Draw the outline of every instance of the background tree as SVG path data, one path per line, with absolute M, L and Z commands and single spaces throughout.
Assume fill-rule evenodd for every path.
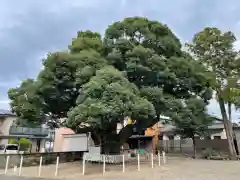
M 43 120 L 44 114 L 42 108 L 40 97 L 36 94 L 37 88 L 36 82 L 32 79 L 28 79 L 24 81 L 23 81 L 19 87 L 9 89 L 8 94 L 8 95 L 10 99 L 11 100 L 10 105 L 12 109 L 16 114 L 18 118 L 19 118 L 17 123 L 29 126 L 35 126 L 41 124 L 42 120 Z
M 238 88 L 232 91 L 235 91 L 233 92 L 234 94 L 234 98 L 233 102 L 237 110 L 239 110 L 240 108 L 240 88 Z
M 232 32 L 228 32 L 222 33 L 219 29 L 215 28 L 206 28 L 200 32 L 195 35 L 191 44 L 189 44 L 190 49 L 197 61 L 201 62 L 208 70 L 211 74 L 212 79 L 212 83 L 211 85 L 215 91 L 221 112 L 227 136 L 229 147 L 229 151 L 232 158 L 236 156 L 236 152 L 234 146 L 233 139 L 233 135 L 232 124 L 229 120 L 225 106 L 225 102 L 231 104 L 232 98 L 230 89 L 235 88 L 237 84 L 239 77 L 239 63 L 238 52 L 235 51 L 233 46 L 236 38 Z M 232 108 L 230 106 L 229 110 Z
M 238 101 L 235 100 L 237 100 L 239 95 L 238 92 L 238 87 L 240 84 L 238 84 L 239 78 L 235 77 L 233 78 L 229 78 L 227 79 L 226 88 L 225 86 L 222 92 L 222 94 L 225 104 L 227 104 L 228 116 L 230 122 L 232 122 L 232 109 L 233 105 Z
M 173 122 L 173 125 L 175 125 L 177 132 L 178 132 L 183 136 L 181 137 L 190 138 L 193 140 L 194 152 L 194 157 L 196 157 L 196 145 L 195 136 L 197 136 L 204 137 L 208 132 L 208 126 L 212 124 L 214 120 L 215 119 L 211 117 L 207 114 L 206 105 L 206 104 L 203 99 L 191 98 L 182 103 L 182 106 L 180 106 L 179 110 L 174 112 L 171 117 Z

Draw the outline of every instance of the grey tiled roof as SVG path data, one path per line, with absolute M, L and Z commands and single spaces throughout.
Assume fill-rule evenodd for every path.
M 217 120 L 211 125 L 207 127 L 211 130 L 224 129 L 224 126 L 223 121 L 219 121 Z M 174 126 L 170 124 L 166 124 L 162 126 L 160 131 L 163 132 L 171 132 L 175 130 L 175 126 Z M 240 128 L 240 126 L 239 126 L 235 123 L 233 123 L 233 127 L 236 129 Z

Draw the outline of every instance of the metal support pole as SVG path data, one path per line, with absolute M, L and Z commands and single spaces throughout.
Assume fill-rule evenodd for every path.
M 163 156 L 163 163 L 166 164 L 166 155 L 164 151 L 162 152 Z
M 104 154 L 103 157 L 103 175 L 106 171 L 106 159 Z
M 151 165 L 153 169 L 154 167 L 154 160 L 153 153 L 151 153 Z
M 159 150 L 158 153 L 158 166 L 161 166 L 161 155 Z
M 85 161 L 86 161 L 84 156 L 83 158 L 83 165 L 82 174 L 85 175 Z
M 138 171 L 140 171 L 140 156 L 138 152 L 137 156 L 138 164 Z
M 5 170 L 4 174 L 7 174 L 9 162 L 9 158 L 11 157 L 7 156 L 6 161 Z
M 58 175 L 58 171 L 59 163 L 59 156 L 57 156 L 56 164 L 55 175 L 56 177 Z
M 123 161 L 123 172 L 125 172 L 125 160 L 124 153 L 122 157 Z
M 23 156 L 21 156 L 20 162 L 19 171 L 18 175 L 21 176 L 22 168 L 23 160 Z
M 42 164 L 43 157 L 41 155 L 40 160 L 39 167 L 38 176 L 40 177 L 41 176 L 41 172 Z

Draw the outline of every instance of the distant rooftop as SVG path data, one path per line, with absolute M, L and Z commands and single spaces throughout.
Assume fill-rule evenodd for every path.
M 0 116 L 14 116 L 14 114 L 9 110 L 0 109 Z

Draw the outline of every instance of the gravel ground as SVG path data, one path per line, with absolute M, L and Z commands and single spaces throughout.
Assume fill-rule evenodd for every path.
M 155 180 L 217 180 L 240 180 L 240 161 L 222 161 L 200 160 L 196 160 L 185 158 L 168 158 L 167 164 L 162 164 L 159 168 L 157 165 L 157 161 L 155 161 L 153 170 L 151 167 L 151 161 L 141 161 L 141 168 L 139 173 L 137 170 L 137 162 L 131 162 L 131 164 L 126 164 L 126 169 L 124 173 L 122 171 L 122 165 L 106 165 L 106 172 L 102 175 L 102 164 L 94 164 L 88 163 L 86 166 L 86 174 L 84 177 L 82 174 L 82 170 L 81 163 L 74 163 L 60 164 L 59 170 L 59 174 L 57 179 L 72 180 L 92 180 L 96 179 L 101 180 L 111 179 L 118 180 L 150 180 L 148 179 Z M 49 180 L 53 177 L 55 169 L 55 165 L 49 166 L 43 166 L 42 172 L 42 176 L 45 180 Z M 37 175 L 37 167 L 30 167 L 26 168 L 23 168 L 23 176 L 33 177 Z M 9 174 L 14 174 L 13 170 L 9 170 Z M 9 179 L 4 179 L 0 176 L 0 180 L 7 180 Z M 15 178 L 12 180 L 23 180 Z M 35 180 L 35 178 L 30 179 L 25 180 Z

